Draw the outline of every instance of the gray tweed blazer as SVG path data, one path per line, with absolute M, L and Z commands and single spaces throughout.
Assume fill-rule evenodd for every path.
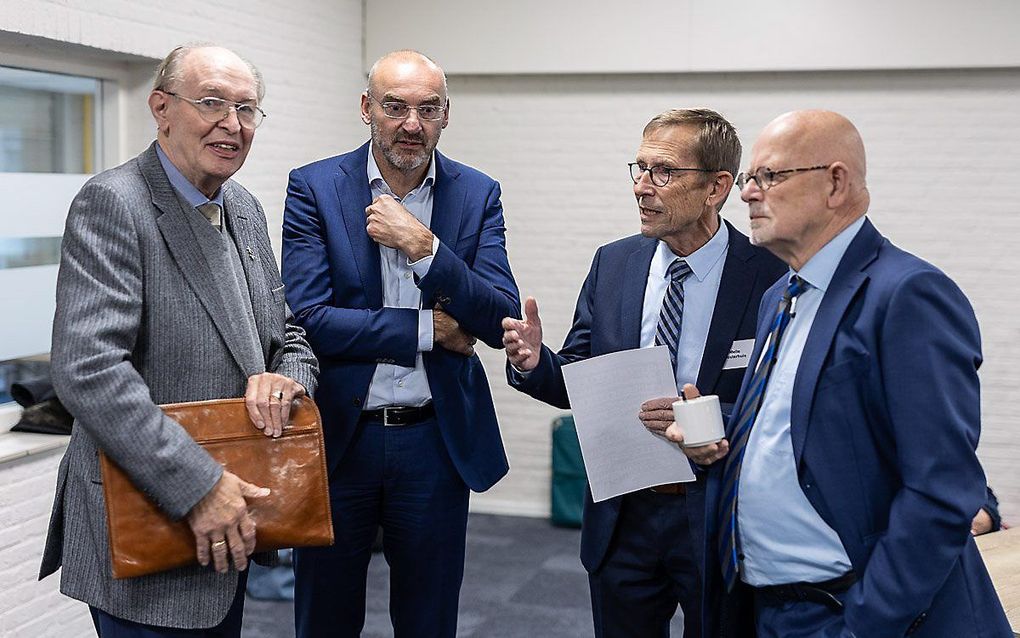
M 198 628 L 216 625 L 224 618 L 237 588 L 238 572 L 219 575 L 211 568 L 191 567 L 134 579 L 113 580 L 111 572 L 104 503 L 97 451 L 102 448 L 172 518 L 181 518 L 213 487 L 223 470 L 173 421 L 163 415 L 157 404 L 243 396 L 248 376 L 268 370 L 291 377 L 313 393 L 318 366 L 301 329 L 293 324 L 267 231 L 266 217 L 256 198 L 231 180 L 224 184 L 224 215 L 243 263 L 263 358 L 252 357 L 250 333 L 241 325 L 246 309 L 229 307 L 218 287 L 230 273 L 214 273 L 200 248 L 188 216 L 199 214 L 182 206 L 157 157 L 154 144 L 136 158 L 90 179 L 71 203 L 62 244 L 52 345 L 52 371 L 58 396 L 75 418 L 75 428 L 59 469 L 54 504 L 39 578 L 62 568 L 60 591 L 123 619 L 165 627 Z

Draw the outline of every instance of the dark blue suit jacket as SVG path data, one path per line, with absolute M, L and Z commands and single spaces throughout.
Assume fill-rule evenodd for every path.
M 798 369 L 792 396 L 791 435 L 801 488 L 818 513 L 837 533 L 860 580 L 849 590 L 845 605 L 845 623 L 860 638 L 902 637 L 913 627 L 914 636 L 935 638 L 1011 636 L 997 597 L 969 532 L 971 519 L 986 500 L 985 478 L 975 453 L 980 429 L 978 369 L 981 359 L 978 325 L 970 304 L 958 287 L 935 267 L 893 246 L 867 220 L 840 262 L 816 315 Z M 706 635 L 753 636 L 751 626 L 733 627 L 733 623 L 754 617 L 746 607 L 747 587 L 741 585 L 723 600 L 716 542 L 718 494 L 723 462 L 713 465 L 707 485 Z M 750 360 L 756 361 L 786 282 L 784 277 L 762 299 L 755 353 Z M 721 620 L 727 630 L 712 629 Z M 738 414 L 744 390 L 733 413 Z M 722 600 L 721 608 L 710 603 Z
M 511 385 L 541 401 L 563 408 L 570 408 L 561 372 L 562 365 L 600 355 L 639 347 L 643 300 L 649 268 L 658 240 L 636 235 L 599 247 L 579 296 L 572 327 L 558 354 L 543 346 L 539 365 L 520 383 L 510 376 Z M 732 403 L 736 397 L 743 373 L 741 369 L 721 370 L 734 341 L 753 337 L 761 294 L 786 270 L 782 263 L 765 250 L 751 246 L 747 238 L 724 221 L 729 235 L 729 246 L 696 386 L 707 394 L 718 394 L 723 403 Z M 584 511 L 581 545 L 581 561 L 589 572 L 596 570 L 604 559 L 620 512 L 622 496 L 594 504 L 589 489 Z M 700 483 L 689 483 L 687 500 L 693 551 L 700 554 L 703 536 L 703 493 Z
M 328 462 L 333 469 L 343 455 L 357 427 L 369 384 L 378 363 L 414 366 L 418 339 L 418 309 L 383 308 L 379 246 L 367 235 L 365 208 L 372 202 L 367 175 L 368 143 L 354 151 L 297 168 L 290 175 L 283 228 L 283 274 L 288 302 L 319 359 L 321 371 L 316 399 L 323 416 Z M 436 171 L 431 229 L 441 242 L 428 274 L 419 283 L 423 309 L 439 304 L 470 334 L 494 348 L 502 348 L 502 317 L 519 315 L 519 294 L 507 260 L 499 185 L 485 174 L 435 153 Z M 451 459 L 466 484 L 475 491 L 487 490 L 509 470 L 487 381 L 478 356 L 468 358 L 437 346 L 422 356 L 442 436 Z

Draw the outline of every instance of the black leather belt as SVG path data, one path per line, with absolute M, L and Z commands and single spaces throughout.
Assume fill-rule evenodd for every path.
M 415 424 L 435 416 L 434 406 L 431 402 L 423 406 L 417 407 L 392 406 L 371 410 L 363 410 L 358 422 L 381 422 L 385 425 L 389 426 Z
M 756 593 L 765 598 L 767 602 L 776 603 L 803 601 L 825 605 L 836 611 L 841 611 L 843 607 L 842 602 L 835 596 L 848 590 L 857 580 L 855 572 L 851 570 L 842 576 L 825 581 L 814 583 L 801 582 L 760 587 L 755 588 Z

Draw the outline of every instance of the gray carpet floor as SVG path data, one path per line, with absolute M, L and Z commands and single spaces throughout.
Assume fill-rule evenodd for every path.
M 589 638 L 593 635 L 587 578 L 578 558 L 580 531 L 553 527 L 546 520 L 520 517 L 471 514 L 468 526 L 465 579 L 461 590 L 458 637 L 469 638 Z M 245 609 L 243 638 L 290 638 L 294 636 L 292 603 L 253 600 L 248 598 Z M 369 567 L 367 612 L 363 638 L 392 638 L 388 613 L 388 568 L 381 554 L 375 554 Z M 672 637 L 679 638 L 682 633 L 682 617 L 679 611 L 672 624 Z

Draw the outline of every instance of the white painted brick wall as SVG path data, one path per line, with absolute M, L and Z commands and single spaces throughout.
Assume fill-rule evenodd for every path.
M 236 178 L 260 198 L 267 212 L 270 230 L 278 251 L 287 176 L 289 169 L 361 143 L 366 132 L 358 117 L 358 96 L 364 85 L 362 53 L 362 0 L 293 0 L 287 3 L 257 0 L 242 5 L 222 0 L 178 0 L 173 3 L 119 0 L 5 0 L 0 3 L 0 33 L 39 36 L 38 45 L 66 43 L 91 47 L 112 57 L 139 56 L 152 60 L 131 70 L 135 83 L 122 86 L 128 92 L 121 101 L 122 112 L 132 119 L 123 130 L 119 162 L 132 157 L 152 141 L 155 129 L 148 121 L 144 105 L 148 78 L 157 61 L 178 43 L 200 40 L 221 43 L 250 58 L 263 72 L 268 90 L 264 106 L 270 116 L 259 130 L 246 164 Z M 0 465 L 0 580 L 5 594 L 0 605 L 0 637 L 33 638 L 43 636 L 70 638 L 94 635 L 85 605 L 59 595 L 57 576 L 36 583 L 37 574 L 60 452 Z M 80 63 L 74 52 L 65 54 L 69 66 Z
M 4 586 L 5 595 L 0 607 L 0 637 L 85 636 L 92 635 L 92 626 L 85 605 L 59 594 L 58 576 L 38 581 L 37 576 L 53 496 L 56 472 L 63 450 L 58 450 L 27 457 L 0 465 L 0 581 Z
M 570 323 L 577 294 L 596 246 L 636 231 L 638 225 L 626 163 L 633 160 L 643 125 L 655 113 L 676 106 L 708 106 L 721 112 L 735 124 L 745 145 L 745 165 L 754 139 L 765 124 L 781 112 L 797 108 L 826 107 L 845 113 L 859 126 L 868 148 L 873 222 L 896 243 L 939 265 L 959 283 L 975 306 L 983 333 L 983 433 L 979 452 L 1007 519 L 1020 525 L 1020 473 L 1015 468 L 1020 452 L 1015 406 L 1020 400 L 1020 307 L 1017 242 L 1020 237 L 1020 209 L 1014 191 L 1016 166 L 1020 165 L 1020 71 L 870 72 L 635 76 L 451 77 L 452 120 L 440 146 L 447 154 L 478 167 L 502 182 L 511 263 L 523 294 L 538 297 L 548 344 L 558 349 Z M 511 462 L 510 476 L 473 502 L 477 510 L 547 513 L 548 505 L 550 420 L 558 412 L 506 387 L 502 354 L 485 349 L 482 356 L 490 377 Z M 746 231 L 746 207 L 732 194 L 723 215 Z

